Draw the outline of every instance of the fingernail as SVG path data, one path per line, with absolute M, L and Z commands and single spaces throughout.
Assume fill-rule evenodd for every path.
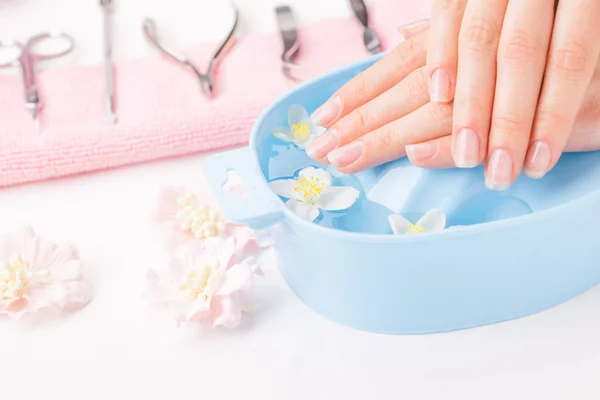
M 435 156 L 438 151 L 438 147 L 436 143 L 432 142 L 427 142 L 419 144 L 409 145 L 408 144 L 405 148 L 407 155 L 409 159 L 412 163 L 419 163 L 427 160 Z
M 450 84 L 451 86 L 450 77 L 448 72 L 442 69 L 436 69 L 432 76 L 431 96 L 431 102 L 446 102 L 450 101 L 450 89 L 451 91 Z
M 329 126 L 338 116 L 341 112 L 342 108 L 342 102 L 341 97 L 337 96 L 324 104 L 319 108 L 311 115 L 311 119 L 314 124 L 321 126 Z
M 328 153 L 336 147 L 339 141 L 339 137 L 336 130 L 334 128 L 333 130 L 329 130 L 309 144 L 306 149 L 307 155 L 313 159 L 321 159 L 325 157 Z
M 455 165 L 459 168 L 472 168 L 478 166 L 479 154 L 479 137 L 472 129 L 462 129 L 457 136 L 455 155 Z
M 486 175 L 485 185 L 490 189 L 500 191 L 508 189 L 511 185 L 512 179 L 513 162 L 510 155 L 506 150 L 498 149 L 491 154 L 489 161 L 488 173 Z
M 547 173 L 551 160 L 551 154 L 549 146 L 545 142 L 537 141 L 529 148 L 524 171 L 527 176 L 533 179 L 540 179 Z
M 398 31 L 400 34 L 402 40 L 406 40 L 428 29 L 430 24 L 429 19 L 424 20 L 420 20 L 398 27 Z
M 364 152 L 364 147 L 363 142 L 359 140 L 337 149 L 329 153 L 328 158 L 329 162 L 336 167 L 345 167 L 354 163 L 361 157 Z

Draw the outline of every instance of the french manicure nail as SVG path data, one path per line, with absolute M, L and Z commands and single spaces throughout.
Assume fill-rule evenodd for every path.
M 329 126 L 338 117 L 342 110 L 342 102 L 341 97 L 337 96 L 324 104 L 319 108 L 311 115 L 311 119 L 314 124 L 320 126 Z
M 359 140 L 337 149 L 333 151 L 328 154 L 328 159 L 330 163 L 336 167 L 345 167 L 350 165 L 357 161 L 364 153 L 364 147 L 363 142 Z
M 307 155 L 313 159 L 321 159 L 325 157 L 328 153 L 336 147 L 339 141 L 339 137 L 336 130 L 334 128 L 333 130 L 329 130 L 309 144 L 306 150 Z
M 524 172 L 527 176 L 533 179 L 540 179 L 547 173 L 551 160 L 551 152 L 549 146 L 545 142 L 535 141 L 530 147 L 527 155 Z
M 450 101 L 451 93 L 451 83 L 450 76 L 448 72 L 442 69 L 438 69 L 434 71 L 432 76 L 431 87 L 431 93 L 430 97 L 432 102 L 441 102 L 445 103 Z
M 422 162 L 427 160 L 435 156 L 438 151 L 438 147 L 436 143 L 432 142 L 427 142 L 425 143 L 416 144 L 412 145 L 407 145 L 405 148 L 408 157 L 411 162 L 416 163 Z
M 461 168 L 473 168 L 478 165 L 479 155 L 479 137 L 472 129 L 462 129 L 459 133 L 457 137 L 455 156 L 454 158 L 456 167 Z
M 509 153 L 501 148 L 493 151 L 489 160 L 489 164 L 488 171 L 486 175 L 485 185 L 491 190 L 495 190 L 500 191 L 508 189 L 510 187 L 512 180 L 513 162 Z

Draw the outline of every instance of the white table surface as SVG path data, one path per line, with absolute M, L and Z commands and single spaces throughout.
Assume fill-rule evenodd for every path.
M 20 222 L 30 222 L 36 230 L 55 241 L 76 244 L 85 258 L 96 293 L 92 303 L 77 314 L 39 324 L 18 324 L 0 318 L 0 398 L 43 399 L 50 394 L 62 399 L 153 398 L 313 400 L 362 399 L 458 400 L 553 399 L 586 400 L 600 398 L 600 291 L 599 287 L 557 308 L 524 319 L 476 329 L 437 335 L 397 337 L 359 332 L 336 325 L 311 312 L 291 294 L 273 265 L 256 287 L 259 311 L 239 329 L 200 335 L 192 329 L 178 328 L 153 313 L 141 299 L 146 268 L 165 262 L 159 235 L 150 228 L 149 215 L 161 187 L 173 184 L 189 184 L 199 177 L 202 157 L 195 156 L 15 188 L 0 191 L 0 231 L 5 232 Z M 192 42 L 198 38 L 215 38 L 230 19 L 225 3 L 214 0 L 186 1 L 131 0 L 122 4 L 116 18 L 119 35 L 118 58 L 143 55 L 149 51 L 138 30 L 141 15 L 154 15 L 173 36 Z M 67 30 L 77 38 L 79 47 L 72 63 L 99 62 L 99 20 L 95 1 L 67 0 L 0 0 L 0 37 L 20 38 L 47 28 Z M 275 0 L 239 0 L 246 32 L 275 30 L 272 12 Z M 344 0 L 290 0 L 303 21 L 350 13 Z

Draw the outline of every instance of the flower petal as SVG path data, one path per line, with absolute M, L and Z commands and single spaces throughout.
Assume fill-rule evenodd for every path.
M 288 122 L 290 126 L 304 122 L 308 124 L 310 123 L 309 115 L 306 109 L 300 105 L 295 104 L 289 107 L 288 112 Z
M 213 315 L 213 327 L 222 326 L 228 328 L 234 328 L 238 326 L 241 320 L 242 314 L 242 308 L 238 299 L 237 296 L 225 296 L 221 297 L 216 297 L 213 299 L 214 307 L 212 311 Z
M 250 265 L 246 263 L 241 263 L 230 267 L 225 273 L 224 278 L 219 288 L 214 295 L 221 296 L 227 296 L 239 290 L 245 286 L 248 281 L 252 279 L 254 273 Z
M 391 228 L 394 234 L 399 235 L 403 235 L 409 233 L 409 228 L 410 222 L 400 215 L 396 214 L 391 214 L 388 218 Z
M 299 178 L 314 179 L 318 178 L 319 181 L 324 183 L 324 186 L 327 187 L 331 186 L 332 182 L 332 177 L 330 173 L 323 169 L 319 168 L 312 167 L 308 167 L 301 170 L 299 174 Z
M 185 303 L 186 308 L 185 315 L 185 321 L 187 322 L 197 320 L 202 320 L 206 315 L 211 307 L 211 299 L 200 299 L 195 300 L 191 302 Z
M 301 218 L 311 222 L 315 220 L 319 216 L 320 212 L 318 207 L 308 203 L 301 202 L 291 199 L 286 202 L 286 206 Z
M 222 271 L 226 270 L 230 262 L 236 251 L 236 239 L 233 237 L 229 237 L 225 240 L 221 239 L 218 243 L 216 241 L 214 245 L 216 249 L 220 256 L 219 260 Z
M 338 210 L 343 210 L 352 206 L 356 201 L 360 194 L 358 190 L 350 186 L 344 187 L 328 187 L 324 188 L 320 197 L 317 203 L 317 206 L 322 209 L 331 211 Z
M 278 195 L 287 198 L 293 198 L 295 194 L 294 188 L 296 187 L 297 181 L 293 179 L 285 179 L 281 180 L 276 180 L 269 183 L 270 188 Z
M 273 132 L 273 136 L 281 140 L 288 142 L 293 142 L 294 138 L 289 129 L 284 127 L 277 127 Z
M 422 226 L 426 232 L 436 232 L 441 231 L 445 228 L 446 222 L 446 217 L 444 212 L 438 209 L 433 209 L 424 214 L 420 220 L 417 223 L 418 226 Z

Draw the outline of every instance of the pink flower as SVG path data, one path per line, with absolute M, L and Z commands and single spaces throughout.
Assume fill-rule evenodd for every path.
M 252 244 L 258 247 L 254 233 L 248 227 L 231 223 L 225 220 L 208 190 L 191 191 L 183 188 L 170 187 L 163 190 L 160 196 L 158 208 L 155 214 L 155 221 L 166 233 L 169 248 L 174 249 L 182 245 L 192 245 L 198 243 L 207 238 L 236 236 L 237 244 L 242 247 Z
M 242 259 L 238 258 L 236 238 L 210 238 L 200 241 L 196 245 L 181 247 L 173 257 L 167 270 L 158 272 L 149 271 L 147 278 L 148 288 L 148 296 L 157 303 L 167 305 L 179 324 L 183 322 L 197 322 L 210 324 L 214 327 L 221 326 L 233 328 L 239 325 L 243 312 L 252 312 L 252 307 L 248 300 L 254 283 L 254 276 L 261 273 L 253 257 Z
M 68 308 L 85 306 L 90 299 L 83 277 L 83 266 L 78 253 L 74 247 L 55 245 L 36 235 L 32 229 L 28 227 L 17 233 L 0 237 L 0 313 L 19 319 L 23 314 L 36 312 L 41 309 L 51 309 L 64 310 Z

